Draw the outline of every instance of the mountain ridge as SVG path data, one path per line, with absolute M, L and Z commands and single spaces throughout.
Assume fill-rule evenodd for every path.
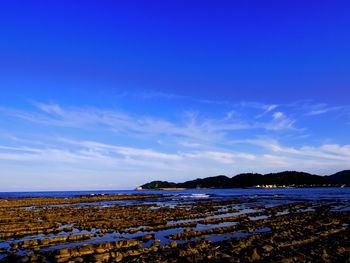
M 141 189 L 165 189 L 169 188 L 173 189 L 180 188 L 186 188 L 190 189 L 197 188 L 216 188 L 220 189 L 231 188 L 262 187 L 313 187 L 336 186 L 350 186 L 350 170 L 344 170 L 330 175 L 324 176 L 317 175 L 304 172 L 294 171 L 284 171 L 276 173 L 261 174 L 259 173 L 244 173 L 238 174 L 232 177 L 231 178 L 225 175 L 209 176 L 211 177 L 199 178 L 179 183 L 164 181 L 153 181 L 145 184 L 139 187 Z

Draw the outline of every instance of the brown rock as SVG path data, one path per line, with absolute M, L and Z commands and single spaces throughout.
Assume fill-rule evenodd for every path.
M 123 254 L 119 252 L 116 252 L 115 257 L 114 258 L 115 262 L 120 262 L 123 258 Z
M 176 248 L 177 247 L 177 243 L 178 242 L 174 241 L 170 243 L 170 247 L 172 248 Z
M 253 261 L 258 260 L 261 258 L 257 252 L 257 248 L 255 248 L 253 249 L 253 253 L 251 257 L 251 258 Z
M 266 252 L 270 252 L 275 248 L 270 245 L 266 245 L 262 247 Z

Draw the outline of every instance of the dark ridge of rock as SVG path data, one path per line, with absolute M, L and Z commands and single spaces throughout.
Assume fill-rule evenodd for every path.
M 350 170 L 345 170 L 338 172 L 334 174 L 327 176 L 326 177 L 333 183 L 339 184 L 343 184 L 350 185 Z
M 314 175 L 307 173 L 303 172 L 291 171 L 283 171 L 285 172 L 273 173 L 265 174 L 265 175 L 254 173 L 250 173 L 240 174 L 232 177 L 227 187 L 229 188 L 242 187 L 251 187 L 257 185 L 265 185 L 288 186 L 295 185 L 299 186 L 316 185 L 323 185 L 333 183 L 329 179 L 323 176 Z
M 292 185 L 290 184 L 300 185 L 307 184 L 305 185 L 320 184 L 325 184 L 329 183 L 328 179 L 322 176 L 310 174 L 309 173 L 292 171 L 283 171 L 285 172 L 275 173 L 266 174 L 265 173 L 264 178 L 268 183 L 280 185 Z
M 154 189 L 169 188 L 173 188 L 177 187 L 177 184 L 172 182 L 162 181 L 153 181 L 149 183 L 147 183 L 141 186 L 143 190 L 144 189 Z
M 259 185 L 268 184 L 264 182 L 264 175 L 256 173 L 241 173 L 243 174 L 239 174 L 231 178 L 227 184 L 226 183 L 225 188 L 229 188 L 246 187 L 251 187 L 255 185 Z
M 300 187 L 331 186 L 350 185 L 350 170 L 345 170 L 329 176 L 324 176 L 316 175 L 304 172 L 292 171 L 286 171 L 275 173 L 264 174 L 254 173 L 245 173 L 239 174 L 230 178 L 224 175 L 221 175 L 204 178 L 199 178 L 181 183 L 177 183 L 164 181 L 155 181 L 142 185 L 142 189 L 151 189 L 174 188 L 238 188 L 253 187 L 257 185 L 264 185 L 289 186 Z
M 201 179 L 200 178 L 194 179 L 196 180 L 187 181 L 183 183 L 179 183 L 178 182 L 177 187 L 182 188 L 224 188 L 226 184 L 227 185 L 230 180 L 230 178 L 226 176 L 222 175 L 218 175 L 218 176 L 209 177 Z

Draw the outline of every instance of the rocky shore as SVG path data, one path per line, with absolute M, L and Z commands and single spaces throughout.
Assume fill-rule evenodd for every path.
M 271 196 L 262 198 L 230 198 L 214 200 L 210 198 L 190 199 L 167 195 L 139 194 L 141 195 L 117 195 L 81 196 L 70 198 L 0 198 L 0 262 L 171 262 L 346 262 L 350 262 L 350 200 L 294 200 Z

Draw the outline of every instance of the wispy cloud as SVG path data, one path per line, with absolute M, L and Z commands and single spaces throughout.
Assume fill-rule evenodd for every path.
M 198 140 L 204 140 L 209 141 L 224 137 L 227 132 L 238 130 L 259 129 L 276 130 L 291 129 L 295 121 L 283 115 L 276 119 L 276 114 L 282 114 L 277 112 L 272 119 L 265 122 L 257 122 L 253 119 L 241 118 L 233 111 L 227 112 L 223 118 L 206 118 L 192 112 L 186 115 L 184 119 L 176 121 L 177 122 L 148 116 L 137 116 L 114 110 L 106 110 L 94 108 L 64 108 L 57 104 L 48 104 L 36 103 L 37 111 L 25 111 L 3 108 L 0 109 L 2 113 L 18 118 L 44 125 L 65 127 L 84 128 L 98 127 L 100 129 L 109 129 L 119 133 L 181 136 Z M 252 105 L 264 109 L 264 111 L 273 109 L 274 105 Z
M 205 147 L 204 145 L 199 143 L 186 141 L 178 141 L 178 144 L 185 147 L 192 148 L 200 148 Z
M 145 168 L 147 170 L 152 169 L 189 171 L 194 169 L 194 164 L 213 162 L 219 164 L 232 164 L 239 160 L 253 160 L 257 157 L 251 154 L 240 152 L 218 151 L 192 151 L 171 153 L 167 153 L 150 149 L 144 149 L 107 144 L 93 141 L 77 141 L 64 138 L 60 138 L 59 142 L 68 144 L 62 148 L 49 148 L 17 147 L 0 145 L 0 160 L 22 162 L 49 163 L 55 163 L 79 165 L 86 167 L 94 166 L 95 167 L 107 167 L 119 170 Z M 208 166 L 202 164 L 195 169 L 205 171 Z M 74 145 L 73 149 L 67 145 Z M 66 149 L 71 148 L 71 150 Z
M 202 152 L 184 153 L 184 157 L 191 158 L 197 158 L 202 159 L 213 160 L 222 163 L 228 164 L 232 164 L 241 159 L 254 160 L 256 159 L 256 156 L 252 154 L 242 153 L 219 152 L 210 151 L 200 151 Z
M 266 139 L 268 140 L 261 139 L 256 140 L 245 140 L 245 142 L 261 146 L 273 152 L 280 153 L 303 156 L 307 156 L 316 158 L 329 159 L 348 161 L 350 166 L 350 145 L 345 145 L 341 146 L 336 144 L 328 144 L 322 145 L 318 147 L 310 146 L 303 146 L 298 149 L 293 147 L 288 147 L 280 145 L 276 140 Z
M 301 128 L 297 128 L 293 125 L 297 122 L 293 119 L 288 117 L 282 112 L 274 112 L 273 114 L 272 112 L 272 116 L 271 120 L 264 122 L 256 122 L 254 127 L 272 131 L 291 130 L 295 130 L 294 131 L 298 130 L 302 130 Z
M 325 144 L 318 147 L 304 146 L 300 148 L 288 147 L 282 145 L 276 141 L 265 139 L 240 141 L 243 147 L 227 147 L 231 149 L 216 148 L 208 149 L 208 145 L 205 149 L 199 148 L 180 151 L 173 147 L 170 152 L 166 152 L 150 148 L 129 147 L 96 141 L 76 140 L 61 137 L 52 139 L 59 142 L 60 147 L 45 147 L 41 145 L 34 147 L 0 145 L 0 162 L 3 166 L 9 162 L 14 164 L 16 168 L 25 167 L 25 173 L 43 172 L 39 169 L 31 171 L 32 167 L 45 167 L 46 172 L 50 174 L 56 170 L 48 167 L 57 167 L 61 169 L 75 169 L 68 173 L 77 176 L 82 173 L 96 171 L 94 176 L 104 178 L 109 174 L 121 176 L 118 181 L 125 181 L 122 174 L 128 174 L 139 183 L 146 181 L 157 179 L 169 180 L 169 176 L 176 181 L 221 174 L 233 175 L 242 172 L 267 172 L 291 169 L 296 170 L 303 170 L 315 173 L 338 169 L 344 169 L 347 165 L 350 166 L 350 145 Z M 265 151 L 244 151 L 238 149 L 248 149 L 250 144 L 261 148 Z M 141 180 L 145 175 L 148 179 Z M 21 140 L 17 142 L 21 144 Z
M 326 104 L 315 104 L 310 106 L 310 110 L 305 114 L 311 116 L 312 116 L 324 114 L 331 112 L 339 111 L 344 109 L 346 108 L 345 106 L 341 106 L 333 107 L 329 106 Z
M 273 115 L 273 116 L 275 120 L 280 119 L 284 117 L 284 114 L 281 112 L 275 112 Z
M 129 147 L 110 145 L 102 143 L 90 141 L 78 141 L 68 140 L 61 137 L 61 141 L 81 146 L 88 149 L 93 152 L 104 152 L 115 153 L 123 156 L 128 158 L 131 157 L 136 157 L 151 158 L 165 160 L 180 160 L 182 157 L 176 154 L 172 154 L 164 153 L 150 149 L 144 149 Z
M 322 115 L 333 112 L 333 113 L 337 113 L 341 115 L 345 115 L 350 112 L 350 106 L 348 105 L 332 105 L 325 103 L 315 103 L 314 101 L 310 100 L 304 100 L 302 101 L 298 101 L 288 104 L 284 105 L 286 109 L 287 108 L 291 109 L 296 112 L 300 112 L 302 114 L 306 116 L 315 116 Z
M 339 143 L 326 143 L 315 145 L 315 141 L 306 140 L 302 124 L 308 125 L 309 118 L 321 115 L 311 111 L 323 111 L 330 110 L 328 105 L 323 105 L 295 109 L 296 105 L 269 104 L 254 102 L 240 102 L 218 106 L 216 111 L 205 111 L 207 106 L 197 109 L 191 106 L 192 110 L 163 114 L 154 113 L 147 115 L 140 109 L 129 112 L 119 110 L 114 108 L 78 107 L 55 104 L 35 103 L 31 109 L 0 108 L 0 113 L 4 118 L 0 122 L 4 124 L 0 135 L 0 161 L 2 165 L 17 171 L 22 167 L 21 174 L 27 174 L 27 168 L 32 169 L 31 173 L 41 172 L 41 168 L 50 166 L 71 171 L 65 174 L 83 173 L 94 170 L 94 175 L 103 178 L 117 174 L 123 179 L 124 173 L 136 178 L 161 179 L 169 180 L 169 174 L 175 178 L 189 179 L 219 174 L 232 175 L 241 172 L 269 172 L 289 169 L 316 172 L 334 171 L 350 167 L 350 145 L 341 143 L 341 140 L 331 140 Z M 22 127 L 31 127 L 25 132 L 5 127 L 14 120 Z M 153 94 L 154 97 L 180 100 L 184 99 L 161 94 Z M 314 139 L 313 130 L 308 130 Z
M 169 161 L 173 162 L 181 159 L 181 156 L 173 154 L 169 154 L 147 149 L 140 149 L 136 148 L 107 145 L 95 142 L 74 142 L 75 144 L 79 144 L 80 146 L 70 150 L 58 148 L 39 148 L 17 147 L 0 146 L 0 160 L 15 161 L 20 162 L 49 163 L 59 163 L 63 165 L 70 164 L 86 167 L 107 168 L 122 170 L 129 169 L 137 169 L 140 167 L 144 167 L 148 169 L 162 169 L 169 168 L 166 162 Z
M 278 106 L 274 104 L 270 104 L 272 105 L 262 105 L 262 109 L 264 110 L 263 112 L 258 114 L 255 118 L 260 118 L 264 116 L 268 113 L 277 108 Z

